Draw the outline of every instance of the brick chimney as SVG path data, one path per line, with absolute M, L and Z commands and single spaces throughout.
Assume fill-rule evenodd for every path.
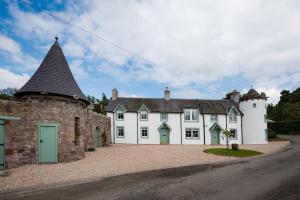
M 169 91 L 168 87 L 166 87 L 164 92 L 164 96 L 165 100 L 168 100 L 169 102 L 170 98 L 170 89 Z
M 116 88 L 113 88 L 112 91 L 112 100 L 117 100 L 118 96 L 118 92 Z

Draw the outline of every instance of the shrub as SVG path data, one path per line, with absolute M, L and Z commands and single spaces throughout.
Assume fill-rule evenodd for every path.
M 276 133 L 271 129 L 268 129 L 268 139 L 277 139 L 278 137 Z
M 88 147 L 86 150 L 86 151 L 91 152 L 96 151 L 95 147 Z
M 294 135 L 300 134 L 300 122 L 299 120 L 295 120 L 293 121 L 281 121 L 270 123 L 268 123 L 268 128 L 273 130 L 276 134 L 287 134 L 285 135 L 292 134 L 296 134 Z
M 232 150 L 237 151 L 239 149 L 238 144 L 235 143 L 231 144 L 231 146 Z

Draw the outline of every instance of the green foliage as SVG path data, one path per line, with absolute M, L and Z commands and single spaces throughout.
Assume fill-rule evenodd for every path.
M 229 130 L 225 129 L 225 131 L 224 129 L 222 133 L 226 138 L 226 144 L 228 150 L 229 148 L 229 137 L 231 136 L 231 132 Z
M 105 114 L 106 114 L 105 110 L 105 106 L 106 107 L 108 103 L 108 99 L 104 93 L 102 93 L 102 97 L 101 100 L 98 99 L 92 96 L 88 95 L 87 98 L 93 105 L 94 103 L 94 109 L 93 111 L 98 113 Z
M 274 123 L 270 123 L 268 124 L 268 128 L 273 130 L 276 134 L 300 134 L 300 120 L 295 120 L 291 121 L 279 121 Z M 268 134 L 270 134 L 269 132 Z
M 212 148 L 204 150 L 205 153 L 208 153 L 218 155 L 225 156 L 242 157 L 249 157 L 263 154 L 262 152 L 258 152 L 258 151 L 244 149 L 234 150 L 223 148 Z
M 277 134 L 272 130 L 274 129 L 269 128 L 268 131 L 268 139 L 277 139 L 278 138 Z
M 275 106 L 271 104 L 267 106 L 267 114 L 268 118 L 276 122 L 273 123 L 268 123 L 268 127 L 276 133 L 273 134 L 269 132 L 270 137 L 274 137 L 274 134 L 300 134 L 300 88 L 299 88 L 292 92 L 291 92 L 287 90 L 283 90 L 281 93 L 280 101 Z
M 14 95 L 17 91 L 17 89 L 15 88 L 7 88 L 5 89 L 1 89 L 0 92 L 0 99 L 5 100 L 13 100 L 15 99 Z

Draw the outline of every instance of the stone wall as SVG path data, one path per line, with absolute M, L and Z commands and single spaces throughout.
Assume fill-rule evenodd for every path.
M 22 118 L 16 121 L 10 120 L 5 121 L 6 130 L 5 137 L 5 159 L 7 168 L 17 167 L 18 166 L 29 163 L 38 163 L 39 159 L 38 150 L 39 140 L 38 123 L 54 123 L 59 124 L 58 129 L 58 162 L 68 162 L 84 158 L 85 148 L 95 146 L 95 128 L 99 127 L 101 132 L 106 134 L 108 139 L 107 144 L 110 143 L 110 119 L 102 115 L 98 115 L 88 112 L 87 107 L 83 102 L 73 99 L 57 96 L 50 96 L 32 95 L 27 97 L 22 101 L 18 102 L 14 101 L 10 101 L 0 100 L 0 115 L 16 116 Z M 79 117 L 79 136 L 75 138 L 75 117 Z

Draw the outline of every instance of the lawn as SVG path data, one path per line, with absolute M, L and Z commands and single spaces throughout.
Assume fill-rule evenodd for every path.
M 264 153 L 252 150 L 243 149 L 235 150 L 223 148 L 212 148 L 204 150 L 205 153 L 213 154 L 218 155 L 225 156 L 242 157 L 249 157 L 263 154 Z

